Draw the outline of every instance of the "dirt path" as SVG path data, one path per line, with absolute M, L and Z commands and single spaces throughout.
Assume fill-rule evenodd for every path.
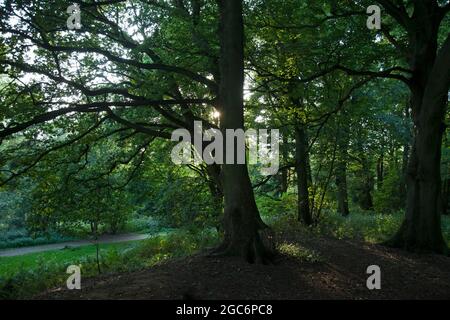
M 85 240 L 65 242 L 53 244 L 34 246 L 1 250 L 0 251 L 0 257 L 7 257 L 16 256 L 47 251 L 58 250 L 66 248 L 72 248 L 95 244 L 98 242 L 100 244 L 117 243 L 130 241 L 143 240 L 151 236 L 147 234 L 122 234 L 120 235 L 108 235 L 99 237 L 98 241 L 92 240 Z
M 223 258 L 210 258 L 200 255 L 177 260 L 173 260 L 144 271 L 85 280 L 80 291 L 68 291 L 63 288 L 59 288 L 39 296 L 38 299 L 288 299 L 450 299 L 450 258 L 436 255 L 419 255 L 360 242 L 313 236 L 303 237 L 291 234 L 279 236 L 281 242 L 312 250 L 320 257 L 320 262 L 310 262 L 287 255 L 281 255 L 275 265 L 266 266 L 246 264 L 237 259 Z M 381 269 L 382 289 L 371 291 L 366 288 L 367 277 L 366 270 L 369 265 L 378 265 Z

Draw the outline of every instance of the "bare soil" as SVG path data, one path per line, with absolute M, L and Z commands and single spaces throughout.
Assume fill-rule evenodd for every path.
M 292 233 L 278 235 L 278 242 L 289 243 L 313 250 L 320 256 L 320 261 L 313 262 L 286 255 L 280 255 L 274 265 L 251 265 L 234 258 L 212 258 L 201 254 L 181 259 L 174 259 L 146 270 L 125 274 L 104 276 L 83 280 L 81 291 L 69 291 L 63 288 L 56 288 L 35 298 L 40 299 L 187 299 L 203 300 L 210 299 L 255 299 L 259 300 L 272 299 L 405 299 L 450 299 L 450 257 L 416 254 L 353 240 L 341 240 L 320 236 L 303 235 Z M 368 290 L 366 286 L 367 275 L 366 270 L 369 265 L 378 265 L 381 269 L 381 290 Z

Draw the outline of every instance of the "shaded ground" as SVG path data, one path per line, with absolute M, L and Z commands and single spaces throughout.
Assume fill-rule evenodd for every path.
M 141 234 L 122 234 L 118 235 L 104 235 L 99 237 L 98 240 L 84 240 L 65 242 L 43 245 L 25 247 L 8 249 L 0 250 L 0 257 L 5 257 L 18 256 L 33 253 L 64 249 L 65 248 L 73 248 L 85 246 L 94 244 L 98 243 L 101 244 L 116 243 L 133 241 L 146 239 L 151 235 Z
M 352 240 L 338 240 L 330 238 L 311 236 L 305 237 L 295 234 L 279 235 L 279 242 L 313 250 L 321 257 L 319 263 L 282 254 L 275 265 L 267 266 L 246 264 L 237 259 L 205 257 L 201 255 L 170 261 L 147 270 L 126 274 L 100 277 L 82 281 L 82 291 L 68 291 L 62 288 L 53 290 L 37 297 L 39 299 L 228 299 L 450 299 L 450 258 L 436 255 L 419 255 Z M 379 265 L 382 273 L 382 289 L 371 291 L 366 288 L 367 277 L 366 270 L 369 265 Z

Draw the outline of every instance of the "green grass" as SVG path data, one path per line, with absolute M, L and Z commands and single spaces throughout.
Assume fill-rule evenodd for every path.
M 67 276 L 66 267 L 73 264 L 81 266 L 83 278 L 94 276 L 98 274 L 96 259 L 96 249 L 94 245 L 82 247 L 30 254 L 22 256 L 0 258 L 0 298 L 26 298 L 52 287 L 64 286 Z M 127 272 L 148 267 L 172 258 L 190 255 L 203 248 L 212 246 L 218 242 L 217 232 L 211 230 L 181 230 L 161 234 L 146 240 L 114 244 L 100 244 L 100 266 L 103 273 Z M 277 231 L 307 232 L 330 235 L 340 239 L 347 238 L 364 240 L 370 242 L 381 242 L 392 236 L 398 230 L 403 218 L 403 213 L 389 214 L 379 214 L 372 212 L 351 212 L 350 216 L 344 217 L 330 211 L 324 211 L 322 219 L 316 227 L 310 228 L 302 227 L 297 221 L 295 214 L 287 208 L 278 214 L 263 210 L 265 221 Z M 296 258 L 312 262 L 320 261 L 321 257 L 316 254 L 305 249 L 285 242 L 277 248 L 282 252 Z M 450 245 L 450 217 L 443 217 L 442 224 L 444 236 Z
M 98 275 L 96 256 L 96 249 L 94 245 L 76 248 L 37 253 L 14 257 L 0 257 L 0 299 L 14 299 L 27 298 L 52 287 L 64 286 L 68 277 L 66 270 L 69 265 L 80 265 L 83 279 Z M 174 257 L 179 257 L 189 255 L 203 248 L 214 245 L 217 241 L 217 234 L 211 230 L 190 232 L 183 230 L 171 233 L 162 233 L 149 239 L 138 241 L 114 244 L 100 244 L 100 267 L 103 274 L 123 272 L 127 272 L 148 267 Z
M 399 228 L 403 220 L 403 213 L 389 214 L 380 214 L 373 212 L 352 212 L 349 216 L 345 217 L 333 212 L 327 212 L 323 217 L 317 229 L 317 232 L 329 234 L 339 239 L 358 239 L 373 243 L 385 241 L 395 234 L 395 233 Z
M 53 232 L 46 235 L 41 235 L 37 237 L 31 237 L 27 230 L 23 229 L 17 229 L 13 230 L 0 230 L 0 249 L 15 248 L 29 246 L 41 245 L 71 241 L 78 239 L 78 237 L 70 236 L 66 236 Z
M 27 270 L 27 271 L 37 269 L 42 263 L 49 264 L 61 264 L 66 265 L 76 264 L 86 258 L 92 257 L 93 259 L 96 255 L 96 245 L 90 245 L 74 248 L 69 248 L 58 250 L 27 254 L 26 255 L 9 257 L 0 257 L 0 277 L 10 277 L 17 273 Z M 111 250 L 121 251 L 127 249 L 135 247 L 139 241 L 110 244 L 99 244 L 100 254 L 102 255 Z
M 304 247 L 298 244 L 288 243 L 284 242 L 286 243 L 279 244 L 277 248 L 278 251 L 282 254 L 290 256 L 299 260 L 314 263 L 323 261 L 323 258 L 315 251 Z
M 84 239 L 90 234 L 90 225 L 85 223 L 81 223 L 74 226 L 66 226 L 65 229 L 58 231 L 51 231 L 45 235 L 41 233 L 33 236 L 25 229 L 0 229 L 0 249 L 6 249 L 49 244 L 73 241 Z M 152 234 L 160 232 L 169 232 L 173 229 L 159 226 L 158 221 L 151 217 L 143 216 L 139 217 L 136 217 L 127 221 L 119 233 L 139 233 L 143 234 L 150 233 Z M 109 230 L 107 225 L 103 224 L 99 224 L 99 234 L 108 234 Z

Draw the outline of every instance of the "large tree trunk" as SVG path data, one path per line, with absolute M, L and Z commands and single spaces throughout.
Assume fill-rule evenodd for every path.
M 402 164 L 402 178 L 400 188 L 400 193 L 402 201 L 402 203 L 406 203 L 407 183 L 407 179 L 408 165 L 411 146 L 411 132 L 412 131 L 408 130 L 408 137 L 403 147 Z M 411 104 L 409 100 L 408 101 L 405 106 L 405 114 L 404 112 L 405 123 L 409 123 L 411 116 L 410 110 L 410 106 Z
M 410 66 L 413 73 L 410 84 L 412 109 L 415 128 L 414 133 L 414 141 L 408 166 L 407 179 L 407 198 L 405 219 L 399 231 L 388 243 L 395 246 L 417 251 L 425 251 L 446 254 L 448 250 L 442 235 L 440 206 L 441 192 L 441 175 L 440 171 L 442 138 L 445 126 L 443 122 L 448 101 L 448 92 L 450 85 L 450 34 L 447 38 L 439 52 L 437 38 L 439 27 L 438 10 L 434 5 L 424 1 L 418 3 L 412 19 L 414 27 L 410 32 L 410 45 L 414 49 L 410 62 Z
M 442 194 L 442 214 L 444 215 L 448 215 L 450 214 L 449 209 L 450 211 L 450 205 L 449 207 L 450 201 L 450 179 L 447 178 L 443 183 Z
M 298 219 L 308 226 L 313 223 L 312 218 L 309 202 L 309 183 L 308 170 L 308 142 L 306 129 L 304 125 L 299 125 L 295 127 L 296 137 L 296 170 L 297 176 L 298 198 Z
M 442 128 L 441 123 L 434 123 L 421 120 L 421 129 L 417 130 L 411 156 L 408 167 L 407 182 L 407 193 L 406 214 L 405 219 L 400 229 L 393 239 L 388 243 L 392 245 L 414 251 L 427 251 L 444 254 L 447 254 L 447 246 L 442 236 L 441 223 L 441 184 L 440 169 Z
M 265 263 L 270 262 L 273 252 L 272 248 L 268 246 L 266 226 L 261 219 L 256 205 L 251 183 L 246 165 L 232 164 L 224 164 L 222 172 L 223 176 L 224 210 L 224 240 L 221 246 L 216 250 L 216 254 L 240 256 L 249 262 L 260 262 Z M 222 114 L 222 129 L 226 140 L 225 129 L 244 129 L 243 100 L 244 64 L 244 32 L 241 0 L 218 0 L 220 15 L 220 43 L 221 47 L 220 64 L 221 79 L 220 83 L 219 102 Z M 236 143 L 235 150 L 236 155 Z

